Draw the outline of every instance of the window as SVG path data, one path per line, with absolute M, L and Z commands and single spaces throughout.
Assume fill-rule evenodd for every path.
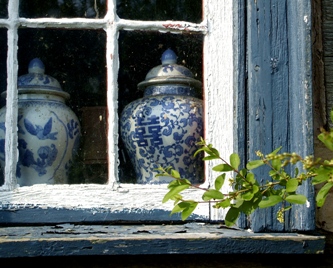
M 4 196 L 2 203 L 4 208 L 24 203 L 45 206 L 60 209 L 62 215 L 69 213 L 74 221 L 82 221 L 82 215 L 87 213 L 94 216 L 88 220 L 124 221 L 170 221 L 169 214 L 171 204 L 162 205 L 161 201 L 166 189 L 166 185 L 133 185 L 133 171 L 119 137 L 118 121 L 119 115 L 124 105 L 142 96 L 142 92 L 136 92 L 137 83 L 142 81 L 149 70 L 159 63 L 162 52 L 170 46 L 175 48 L 188 67 L 195 71 L 198 79 L 202 81 L 202 60 L 203 38 L 207 30 L 206 22 L 202 22 L 202 1 L 174 1 L 173 5 L 180 5 L 176 13 L 172 11 L 165 1 L 153 1 L 149 5 L 144 1 L 145 12 L 139 13 L 148 15 L 156 14 L 152 17 L 136 18 L 135 4 L 127 1 L 59 1 L 55 2 L 35 1 L 15 1 L 8 3 L 8 19 L 2 19 L 3 38 L 1 38 L 3 47 L 7 46 L 6 36 L 8 36 L 8 54 L 3 56 L 3 63 L 8 59 L 8 79 L 6 115 L 8 121 L 6 127 L 6 165 L 2 187 Z M 94 129 L 95 139 L 103 140 L 105 155 L 99 155 L 102 159 L 92 159 L 89 154 L 89 143 L 85 143 L 81 146 L 82 162 L 74 164 L 77 169 L 69 175 L 69 184 L 23 186 L 16 189 L 17 170 L 14 168 L 17 157 L 16 146 L 17 142 L 16 123 L 8 118 L 17 118 L 17 90 L 17 78 L 27 73 L 27 67 L 31 59 L 43 55 L 45 73 L 57 79 L 62 87 L 72 97 L 66 102 L 83 123 L 83 137 L 90 141 L 93 137 L 85 137 L 89 127 Z M 103 120 L 102 132 L 97 134 L 96 125 L 89 126 L 87 122 L 100 119 L 85 119 L 83 113 L 92 114 L 94 109 Z M 208 204 L 193 218 L 208 220 Z M 22 205 L 22 214 L 30 213 L 29 205 Z M 42 216 L 31 220 L 40 223 L 48 220 Z M 3 222 L 21 221 L 19 218 L 12 220 L 4 215 Z M 21 194 L 26 191 L 29 197 L 19 201 Z M 193 12 L 181 12 L 190 8 L 194 8 Z M 165 12 L 159 13 L 163 6 Z M 133 92 L 125 94 L 128 89 Z M 37 195 L 31 194 L 37 190 Z
M 118 139 L 118 110 L 124 100 L 118 84 L 121 79 L 128 80 L 124 67 L 131 67 L 139 62 L 126 61 L 123 53 L 129 53 L 137 45 L 132 40 L 147 42 L 154 40 L 172 40 L 174 45 L 188 47 L 187 54 L 199 55 L 203 51 L 203 58 L 192 58 L 194 66 L 203 63 L 203 96 L 205 111 L 205 139 L 219 148 L 226 158 L 234 151 L 240 152 L 244 159 L 252 156 L 251 152 L 257 149 L 270 150 L 273 143 L 262 148 L 254 137 L 259 137 L 272 126 L 265 120 L 254 120 L 257 111 L 261 112 L 268 107 L 262 105 L 260 94 L 267 92 L 265 76 L 271 79 L 268 88 L 280 89 L 276 85 L 280 74 L 291 79 L 284 85 L 294 92 L 285 97 L 287 108 L 283 111 L 291 127 L 299 122 L 308 122 L 304 134 L 312 128 L 311 103 L 305 101 L 311 92 L 311 82 L 306 77 L 311 59 L 306 42 L 310 36 L 309 26 L 310 8 L 308 1 L 298 5 L 296 10 L 296 4 L 248 3 L 229 1 L 203 1 L 202 6 L 198 0 L 192 13 L 183 13 L 181 17 L 172 17 L 171 9 L 159 14 L 159 7 L 166 1 L 151 1 L 152 7 L 147 4 L 139 6 L 144 10 L 139 17 L 131 16 L 131 8 L 138 8 L 127 1 L 82 1 L 87 5 L 78 5 L 79 1 L 26 1 L 1 1 L 2 6 L 8 4 L 8 16 L 0 14 L 0 26 L 1 46 L 8 44 L 7 55 L 0 54 L 4 61 L 7 56 L 7 71 L 3 65 L 0 72 L 7 72 L 6 155 L 5 179 L 0 196 L 2 208 L 0 219 L 1 224 L 27 223 L 126 221 L 131 222 L 179 220 L 178 216 L 168 217 L 172 204 L 161 204 L 161 200 L 166 191 L 165 185 L 142 185 L 126 183 L 126 172 L 131 172 L 125 165 L 119 173 L 118 163 L 122 160 L 122 149 Z M 42 42 L 46 38 L 57 47 L 59 55 L 49 54 L 50 59 L 67 59 L 54 67 L 49 61 L 47 67 L 59 72 L 54 77 L 65 83 L 64 90 L 75 88 L 67 85 L 75 82 L 66 76 L 80 75 L 80 69 L 87 64 L 77 65 L 87 59 L 92 60 L 91 71 L 95 78 L 90 81 L 90 87 L 99 83 L 96 98 L 83 99 L 79 91 L 71 92 L 73 108 L 93 104 L 99 107 L 107 106 L 107 164 L 99 162 L 98 170 L 90 170 L 91 174 L 107 174 L 107 179 L 102 175 L 94 179 L 107 184 L 80 184 L 36 185 L 16 188 L 17 131 L 17 78 L 28 63 L 31 51 L 47 43 Z M 250 224 L 245 218 L 240 223 L 241 227 L 254 227 L 255 231 L 270 230 L 313 229 L 313 213 L 300 209 L 294 212 L 309 216 L 309 225 L 271 226 L 269 220 L 263 222 L 255 215 Z M 211 210 L 209 205 L 201 204 L 192 219 L 201 220 L 214 220 L 223 219 L 223 211 Z M 288 12 L 293 24 L 286 20 L 278 27 L 265 22 L 270 19 L 261 14 L 266 9 L 272 12 Z M 287 132 L 290 143 L 307 152 L 311 147 L 312 137 L 303 138 L 294 133 Z M 262 42 L 276 29 L 284 33 L 283 38 L 289 42 L 287 46 L 275 51 L 269 50 L 281 41 Z M 209 185 L 214 177 L 210 168 L 215 163 L 206 163 L 205 186 Z M 194 1 L 173 1 L 175 6 L 183 4 L 185 8 L 192 8 Z M 267 27 L 261 36 L 256 34 L 261 20 Z M 155 58 L 159 51 L 145 51 L 142 45 L 143 54 Z M 140 83 L 152 65 L 142 70 L 138 78 Z M 82 38 L 90 41 L 91 47 L 86 47 L 78 42 Z M 39 15 L 33 7 L 37 4 L 46 8 Z M 201 193 L 189 191 L 193 198 L 200 198 Z M 63 54 L 74 48 L 78 49 L 77 53 L 69 55 Z M 265 217 L 271 218 L 275 211 L 265 211 Z M 293 52 L 284 57 L 278 57 L 280 52 Z M 278 121 L 272 125 L 277 128 L 283 123 Z M 305 192 L 311 192 L 310 186 L 306 185 Z M 305 82 L 309 91 L 302 91 Z M 301 107 L 290 112 L 288 108 Z M 60 41 L 63 36 L 67 38 L 66 42 Z M 266 139 L 280 140 L 270 136 Z M 12 214 L 14 208 L 18 213 Z M 268 97 L 271 102 L 277 101 Z M 278 107 L 273 107 L 275 113 Z

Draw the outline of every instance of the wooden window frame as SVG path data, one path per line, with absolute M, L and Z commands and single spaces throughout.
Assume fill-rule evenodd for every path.
M 163 221 L 179 220 L 179 216 L 169 217 L 169 212 L 173 204 L 162 204 L 161 200 L 166 192 L 166 185 L 144 185 L 122 184 L 118 183 L 118 150 L 117 146 L 118 130 L 118 124 L 108 124 L 108 162 L 109 178 L 108 185 L 35 185 L 27 187 L 17 187 L 16 173 L 17 145 L 16 121 L 17 115 L 17 78 L 18 74 L 17 51 L 18 31 L 19 27 L 38 28 L 85 29 L 104 29 L 107 36 L 106 54 L 107 70 L 107 101 L 109 122 L 118 122 L 117 105 L 117 77 L 119 65 L 118 45 L 117 38 L 119 30 L 135 30 L 167 32 L 176 34 L 187 33 L 199 33 L 204 35 L 204 71 L 205 75 L 203 83 L 206 89 L 204 94 L 205 110 L 205 138 L 220 148 L 226 156 L 233 151 L 233 114 L 229 111 L 233 111 L 233 34 L 233 6 L 232 1 L 224 2 L 217 2 L 209 0 L 203 2 L 203 19 L 201 23 L 195 23 L 180 21 L 138 21 L 119 18 L 116 14 L 116 0 L 107 1 L 108 11 L 105 17 L 101 19 L 72 18 L 68 19 L 42 18 L 20 18 L 18 14 L 19 1 L 9 1 L 8 8 L 8 19 L 0 19 L 0 26 L 7 28 L 8 34 L 7 80 L 8 84 L 7 95 L 7 104 L 6 121 L 6 137 L 5 151 L 6 155 L 5 182 L 0 191 L 0 198 L 3 210 L 1 222 L 5 224 L 8 220 L 14 224 L 22 221 L 26 223 L 40 223 L 49 221 L 48 217 L 39 216 L 35 217 L 26 216 L 41 208 L 51 211 L 57 210 L 69 211 L 71 221 L 82 221 L 82 214 L 92 213 L 99 222 L 98 211 L 103 211 L 101 218 L 105 217 L 105 210 L 110 216 L 109 220 L 122 220 L 122 218 L 135 221 L 139 218 L 142 220 Z M 203 220 L 219 219 L 221 215 L 215 213 L 211 216 L 209 204 L 202 204 L 191 218 Z M 21 215 L 10 220 L 5 216 L 7 209 L 16 207 Z M 211 184 L 213 176 L 210 171 L 211 163 L 207 163 L 205 186 Z M 202 194 L 189 189 L 189 194 L 198 200 Z M 223 95 L 228 96 L 224 98 L 222 103 L 215 97 Z M 60 222 L 66 221 L 66 216 L 59 218 Z M 220 129 L 224 130 L 221 136 Z
M 117 76 L 119 61 L 117 37 L 120 30 L 139 30 L 178 33 L 200 33 L 204 35 L 203 62 L 203 74 L 205 130 L 204 137 L 222 152 L 222 156 L 227 159 L 232 152 L 237 151 L 244 160 L 252 156 L 247 152 L 258 148 L 251 148 L 251 141 L 247 141 L 247 132 L 249 128 L 252 104 L 247 101 L 247 93 L 262 87 L 261 72 L 254 72 L 256 50 L 251 38 L 258 32 L 255 15 L 256 10 L 252 10 L 246 1 L 225 1 L 203 0 L 203 20 L 199 24 L 181 21 L 139 21 L 120 19 L 116 14 L 116 0 L 108 0 L 108 12 L 103 19 L 86 19 L 82 18 L 64 19 L 44 18 L 30 19 L 18 17 L 19 0 L 15 0 L 8 3 L 9 19 L 0 19 L 0 27 L 7 28 L 8 33 L 7 82 L 7 104 L 6 123 L 6 152 L 5 183 L 0 190 L 0 201 L 1 207 L 0 224 L 37 224 L 62 222 L 123 221 L 148 221 L 159 222 L 180 220 L 179 215 L 168 216 L 173 203 L 162 204 L 161 200 L 166 191 L 165 185 L 151 185 L 119 184 L 118 179 L 118 150 L 117 146 L 118 132 L 118 124 L 110 124 L 108 131 L 108 159 L 109 181 L 108 185 L 37 185 L 26 187 L 17 187 L 16 177 L 17 141 L 16 127 L 17 123 L 17 45 L 19 27 L 39 28 L 86 29 L 105 29 L 107 36 L 106 56 L 107 68 L 107 101 L 109 122 L 117 122 Z M 311 52 L 309 52 L 311 31 L 311 0 L 290 4 L 289 11 L 294 24 L 289 26 L 290 49 L 293 53 L 289 63 L 292 67 L 290 73 L 290 83 L 295 93 L 292 97 L 293 107 L 298 107 L 290 117 L 291 127 L 305 121 L 303 131 L 305 137 L 299 137 L 298 133 L 291 132 L 290 140 L 294 145 L 290 149 L 306 154 L 311 153 L 313 144 L 312 127 L 312 110 L 309 98 L 312 89 L 311 82 Z M 224 219 L 225 211 L 212 209 L 209 204 L 200 204 L 191 220 L 218 221 Z M 306 222 L 295 222 L 283 230 L 314 230 L 313 202 L 312 212 L 308 213 L 308 209 L 301 207 L 294 210 L 295 218 L 306 215 Z M 211 161 L 205 163 L 205 186 L 211 185 L 215 176 L 211 168 L 217 162 Z M 270 218 L 262 225 L 260 216 L 252 219 L 260 227 L 254 227 L 255 231 L 280 230 L 274 226 L 270 230 Z M 244 216 L 238 224 L 243 228 L 253 228 Z M 195 199 L 201 199 L 201 192 L 189 190 L 189 195 Z M 311 194 L 312 188 L 306 184 L 303 189 L 306 195 Z M 274 211 L 265 211 L 263 215 L 273 215 Z M 252 16 L 247 16 L 246 10 L 253 12 Z M 258 3 L 251 3 L 253 9 Z M 253 137 L 258 128 L 254 128 Z M 263 64 L 268 60 L 263 58 Z
M 248 231 L 233 229 L 222 229 L 220 225 L 195 223 L 199 221 L 214 223 L 224 218 L 224 211 L 212 209 L 209 204 L 201 204 L 190 219 L 190 223 L 174 225 L 161 223 L 180 223 L 179 215 L 168 216 L 173 203 L 162 204 L 161 200 L 166 191 L 166 185 L 139 185 L 118 183 L 117 164 L 118 153 L 116 144 L 118 129 L 117 124 L 110 124 L 108 133 L 109 169 L 109 185 L 84 184 L 80 185 L 35 185 L 27 187 L 17 187 L 16 179 L 17 139 L 16 127 L 17 123 L 17 32 L 19 27 L 39 28 L 92 29 L 104 29 L 107 34 L 107 90 L 109 122 L 117 122 L 117 89 L 117 74 L 119 66 L 117 35 L 119 30 L 137 30 L 179 33 L 198 32 L 204 35 L 203 80 L 205 116 L 205 139 L 219 149 L 225 159 L 236 150 L 245 161 L 249 156 L 247 151 L 252 148 L 246 138 L 249 121 L 247 95 L 250 90 L 256 90 L 255 75 L 252 71 L 255 58 L 248 59 L 248 54 L 256 52 L 251 43 L 244 42 L 258 27 L 246 14 L 248 2 L 244 0 L 240 1 L 228 0 L 223 1 L 203 0 L 203 20 L 199 24 L 180 21 L 134 21 L 117 18 L 115 0 L 107 0 L 109 10 L 103 19 L 55 19 L 49 18 L 27 19 L 18 17 L 18 0 L 10 0 L 8 5 L 9 19 L 0 19 L 0 27 L 7 28 L 8 32 L 7 83 L 7 104 L 6 125 L 6 165 L 5 170 L 6 182 L 0 189 L 0 225 L 7 228 L 0 228 L 0 257 L 61 256 L 68 255 L 183 254 L 278 253 L 290 254 L 311 253 L 323 253 L 325 242 L 323 236 L 300 235 L 295 233 L 281 234 L 259 234 Z M 304 56 L 303 52 L 308 50 L 309 44 L 297 44 L 297 37 L 290 36 L 292 49 L 299 48 L 295 53 L 292 64 L 301 60 L 299 65 L 295 66 L 291 83 L 298 97 L 292 100 L 306 110 L 300 114 L 296 111 L 291 123 L 302 121 L 308 123 L 312 120 L 311 109 L 302 101 L 311 91 L 311 82 L 306 84 L 308 90 L 303 95 L 304 87 L 297 82 L 309 78 L 309 53 Z M 289 16 L 294 14 L 296 25 L 295 29 L 290 29 L 290 33 L 298 33 L 300 38 L 309 37 L 308 21 L 311 1 L 297 1 Z M 298 230 L 313 230 L 314 215 L 301 209 L 296 209 L 296 218 L 299 214 L 311 222 L 304 227 L 295 225 Z M 296 143 L 296 149 L 301 149 L 307 154 L 311 148 L 311 138 L 309 134 Z M 204 186 L 212 185 L 214 176 L 210 168 L 217 163 L 213 161 L 205 164 L 206 176 Z M 269 222 L 259 220 L 254 216 L 254 231 L 262 231 L 258 225 L 263 222 L 265 230 L 272 231 Z M 189 198 L 200 199 L 201 193 L 194 190 L 188 190 Z M 244 216 L 239 222 L 241 228 L 252 228 Z M 307 184 L 303 190 L 307 193 L 310 189 Z M 272 215 L 271 211 L 262 213 Z M 263 215 L 258 213 L 257 218 Z

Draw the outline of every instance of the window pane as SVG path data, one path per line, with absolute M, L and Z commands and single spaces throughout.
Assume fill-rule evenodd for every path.
M 0 55 L 0 93 L 4 91 L 6 91 L 7 85 L 7 30 L 5 29 L 0 29 L 0 48 L 1 46 Z M 2 99 L 0 102 L 0 107 L 3 107 L 5 104 L 5 100 Z
M 125 19 L 142 20 L 175 20 L 188 21 L 192 22 L 197 23 L 201 22 L 202 18 L 202 0 L 138 0 L 134 1 L 130 0 L 117 0 L 117 13 L 120 17 Z
M 28 18 L 49 17 L 59 18 L 66 17 L 70 18 L 74 17 L 95 18 L 103 18 L 106 13 L 106 0 L 55 0 L 51 1 L 39 0 L 20 0 L 20 16 Z
M 82 137 L 79 151 L 79 155 L 74 164 L 69 172 L 69 183 L 105 183 L 107 178 L 106 129 L 106 67 L 105 52 L 106 36 L 103 30 L 97 31 L 83 30 L 19 29 L 19 50 L 18 54 L 19 64 L 19 76 L 27 74 L 28 65 L 31 60 L 36 57 L 41 59 L 45 66 L 45 74 L 53 77 L 58 80 L 63 91 L 70 93 L 70 98 L 66 103 L 79 119 L 81 126 Z M 43 122 L 39 127 L 45 130 L 47 123 Z M 32 123 L 35 128 L 37 132 L 37 123 Z
M 7 85 L 7 30 L 5 29 L 0 29 L 0 49 L 1 47 L 0 54 L 0 93 L 6 91 Z M 0 185 L 3 185 L 4 181 L 3 170 L 1 170 L 0 173 Z M 5 104 L 5 99 L 1 97 L 0 104 L 0 108 L 2 108 Z M 0 151 L 4 152 L 4 144 L 0 144 Z M 0 132 L 4 130 L 0 128 Z
M 0 18 L 8 18 L 8 0 L 0 0 Z
M 133 101 L 143 97 L 143 91 L 138 89 L 138 84 L 144 80 L 149 70 L 156 66 L 161 64 L 161 55 L 166 49 L 170 48 L 178 55 L 178 64 L 186 66 L 194 75 L 195 79 L 202 81 L 202 58 L 203 36 L 198 34 L 179 35 L 169 34 L 163 34 L 156 32 L 147 33 L 136 31 L 132 32 L 126 31 L 121 31 L 119 38 L 120 68 L 118 80 L 119 86 L 119 117 L 125 106 Z M 119 141 L 120 169 L 120 182 L 136 182 L 136 176 L 123 142 L 120 137 Z M 197 92 L 197 97 L 201 98 L 203 92 Z

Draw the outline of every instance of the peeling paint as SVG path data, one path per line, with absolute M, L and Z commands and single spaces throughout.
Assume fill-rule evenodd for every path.
M 221 233 L 221 226 L 212 224 L 205 225 L 197 224 L 186 225 L 155 225 L 143 226 L 150 234 L 137 232 L 143 229 L 142 225 L 119 225 L 107 226 L 95 225 L 91 226 L 77 225 L 73 227 L 74 232 L 64 233 L 52 233 L 54 226 L 9 227 L 0 229 L 0 257 L 21 257 L 44 256 L 85 255 L 142 255 L 147 254 L 151 255 L 160 254 L 240 254 L 244 253 L 297 254 L 322 254 L 324 249 L 326 239 L 322 236 L 316 236 L 296 234 L 279 234 L 275 233 L 265 234 L 257 234 L 226 228 Z M 186 233 L 180 232 L 186 228 Z

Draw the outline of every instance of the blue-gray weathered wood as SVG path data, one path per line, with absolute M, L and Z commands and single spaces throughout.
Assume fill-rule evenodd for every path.
M 311 0 L 296 1 L 278 0 L 259 0 L 257 1 L 248 1 L 247 26 L 248 82 L 247 86 L 248 102 L 248 160 L 256 159 L 255 151 L 260 150 L 265 155 L 282 145 L 282 151 L 294 151 L 304 156 L 313 153 L 312 112 L 311 39 Z M 314 217 L 313 187 L 305 182 L 301 192 L 307 195 L 310 202 L 310 208 L 303 206 L 298 206 L 294 208 L 286 219 L 285 225 L 278 222 L 276 216 L 279 206 L 257 211 L 251 216 L 251 229 L 257 232 L 270 231 L 313 230 L 315 226 Z M 257 178 L 263 183 L 269 180 L 267 167 L 256 171 Z
M 115 211 L 115 210 L 99 208 L 69 209 L 65 209 L 45 208 L 36 206 L 32 207 L 26 206 L 18 207 L 14 209 L 0 206 L 0 225 L 5 226 L 35 225 L 46 225 L 62 223 L 66 222 L 76 224 L 103 223 L 110 223 L 114 224 L 119 223 L 145 223 L 160 222 L 160 224 L 168 222 L 168 223 L 173 222 L 182 222 L 181 219 L 180 214 L 176 214 L 170 215 L 170 211 L 159 209 L 148 210 L 144 209 Z M 204 221 L 208 222 L 208 219 L 194 213 L 187 219 L 190 221 Z
M 234 138 L 234 152 L 237 152 L 241 160 L 241 166 L 245 166 L 245 162 L 247 158 L 247 140 L 246 136 L 247 126 L 246 122 L 247 114 L 247 103 L 246 86 L 247 74 L 246 51 L 246 12 L 247 14 L 246 5 L 246 0 L 234 1 L 234 25 L 233 42 L 234 46 L 233 50 L 237 53 L 234 54 L 234 102 L 235 106 L 234 113 L 234 131 L 236 134 Z M 249 228 L 246 215 L 242 214 L 236 224 L 241 228 Z
M 289 87 L 291 92 L 290 97 L 290 151 L 298 153 L 303 156 L 314 154 L 313 130 L 312 78 L 312 47 L 311 26 L 312 22 L 311 7 L 311 1 L 299 0 L 288 6 L 288 42 L 290 49 L 289 58 L 290 74 Z M 310 182 L 308 181 L 303 183 L 299 193 L 306 195 L 309 202 L 309 206 L 297 206 L 292 210 L 290 219 L 288 229 L 293 230 L 311 230 L 315 228 L 315 209 L 316 207 L 314 195 L 314 189 Z
M 263 253 L 272 254 L 320 254 L 324 253 L 325 240 L 323 236 L 317 236 L 294 234 L 256 234 L 245 231 L 228 229 L 218 225 L 192 224 L 181 225 L 108 225 L 79 225 L 67 224 L 51 226 L 27 227 L 10 227 L 0 229 L 0 258 L 47 256 L 61 256 L 140 255 L 171 254 L 175 255 L 184 254 L 259 254 Z

